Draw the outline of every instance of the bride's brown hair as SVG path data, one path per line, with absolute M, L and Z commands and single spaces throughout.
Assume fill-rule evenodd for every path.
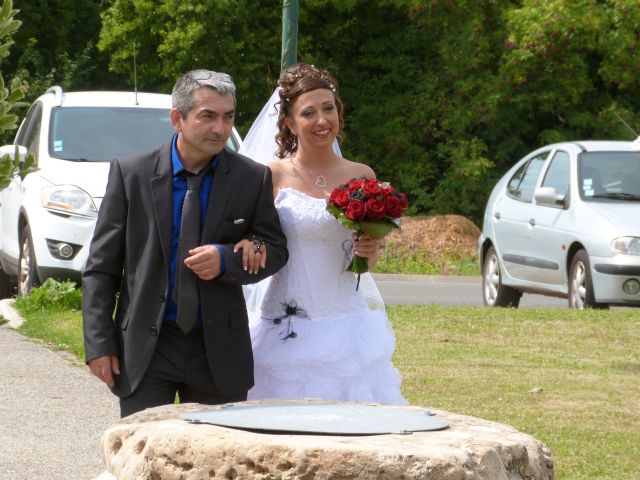
M 328 89 L 332 91 L 337 109 L 339 120 L 339 133 L 344 126 L 343 117 L 343 105 L 338 94 L 338 84 L 331 74 L 326 70 L 308 64 L 300 63 L 288 68 L 278 83 L 280 87 L 279 115 L 278 115 L 276 141 L 278 148 L 277 154 L 278 158 L 284 158 L 293 155 L 297 150 L 297 144 L 295 136 L 286 125 L 285 118 L 290 116 L 293 103 L 301 94 L 318 89 Z

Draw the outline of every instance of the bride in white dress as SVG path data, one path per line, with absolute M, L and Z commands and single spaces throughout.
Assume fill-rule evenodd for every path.
M 249 392 L 248 399 L 275 398 L 317 398 L 399 404 L 407 403 L 400 393 L 401 377 L 391 362 L 395 340 L 380 297 L 369 275 L 356 291 L 356 275 L 345 270 L 353 253 L 369 258 L 370 267 L 374 265 L 378 256 L 378 242 L 365 236 L 354 242 L 352 232 L 341 225 L 326 209 L 328 196 L 335 187 L 357 177 L 375 177 L 369 166 L 343 159 L 334 144 L 342 126 L 342 105 L 338 96 L 337 83 L 328 72 L 305 63 L 290 67 L 280 81 L 276 101 L 268 103 L 249 133 L 243 153 L 259 161 L 270 160 L 276 148 L 279 160 L 269 162 L 273 177 L 275 203 L 288 244 L 289 262 L 264 284 L 246 291 L 254 353 L 255 385 Z

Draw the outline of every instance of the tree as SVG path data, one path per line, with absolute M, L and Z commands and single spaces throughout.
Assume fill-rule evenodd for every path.
M 21 101 L 24 97 L 26 86 L 16 78 L 12 80 L 9 89 L 5 85 L 4 78 L 0 72 L 0 134 L 14 130 L 17 126 L 18 116 L 12 111 L 16 108 L 25 105 Z M 10 48 L 13 44 L 12 37 L 22 23 L 14 18 L 18 11 L 13 9 L 12 0 L 4 0 L 0 12 L 0 61 L 8 56 Z M 13 159 L 8 155 L 4 155 L 0 160 L 0 191 L 10 184 L 12 176 L 16 173 L 23 177 L 32 171 L 35 160 L 33 156 L 29 154 L 22 162 L 16 152 Z
M 60 85 L 64 90 L 83 89 L 121 88 L 127 86 L 126 82 L 109 72 L 108 67 L 108 58 L 97 50 L 97 43 L 101 25 L 100 12 L 106 8 L 106 2 L 99 0 L 13 0 L 20 12 L 19 17 L 23 24 L 14 36 L 15 44 L 9 57 L 3 65 L 3 72 L 28 80 L 29 88 L 28 99 L 32 100 L 54 85 Z
M 247 129 L 270 94 L 279 75 L 281 12 L 273 3 L 247 0 L 164 0 L 153 2 L 146 0 L 114 0 L 103 16 L 103 26 L 98 47 L 110 56 L 110 70 L 133 79 L 133 52 L 135 46 L 136 52 L 138 82 L 141 89 L 169 93 L 177 78 L 188 70 L 202 68 L 227 72 L 233 76 L 238 92 L 237 124 L 240 128 Z
M 629 139 L 629 133 L 616 114 L 635 127 L 640 125 L 640 0 L 305 0 L 300 7 L 298 47 L 298 60 L 326 67 L 337 77 L 346 109 L 345 138 L 341 148 L 346 157 L 372 166 L 378 175 L 410 195 L 412 213 L 460 213 L 479 223 L 490 191 L 496 180 L 523 155 L 544 144 L 556 141 L 594 138 Z M 177 76 L 193 68 L 208 68 L 230 72 L 238 85 L 238 127 L 245 132 L 273 90 L 279 74 L 281 27 L 281 4 L 243 0 L 112 0 L 104 13 L 99 49 L 111 57 L 110 68 L 118 74 L 132 75 L 132 44 L 137 46 L 140 84 L 148 89 L 168 92 Z

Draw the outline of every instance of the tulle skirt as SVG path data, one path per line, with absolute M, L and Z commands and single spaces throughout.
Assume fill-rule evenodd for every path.
M 400 392 L 401 377 L 390 361 L 395 347 L 395 340 L 384 309 L 372 310 L 365 308 L 335 317 L 316 318 L 312 319 L 292 317 L 290 326 L 286 319 L 277 325 L 271 320 L 253 314 L 250 322 L 255 364 L 255 386 L 249 392 L 248 399 L 280 398 L 285 399 L 320 398 L 324 399 L 395 404 L 407 404 Z M 295 337 L 284 338 L 295 331 Z

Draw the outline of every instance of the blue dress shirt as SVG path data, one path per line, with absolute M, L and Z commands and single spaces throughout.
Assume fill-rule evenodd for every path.
M 179 235 L 181 223 L 183 201 L 187 190 L 186 176 L 191 174 L 186 171 L 179 157 L 176 146 L 179 133 L 173 135 L 171 156 L 173 177 L 172 181 L 173 189 L 172 230 L 170 262 L 169 267 L 169 292 L 165 312 L 165 320 L 175 321 L 177 316 L 177 306 L 172 297 L 175 284 Z M 209 196 L 211 191 L 215 172 L 219 159 L 217 155 L 212 158 L 211 166 L 203 175 L 199 193 L 200 207 L 200 230 L 202 231 L 206 216 Z M 227 270 L 220 246 L 215 244 L 219 251 L 221 262 L 220 276 Z M 197 324 L 202 326 L 202 315 L 199 309 Z

